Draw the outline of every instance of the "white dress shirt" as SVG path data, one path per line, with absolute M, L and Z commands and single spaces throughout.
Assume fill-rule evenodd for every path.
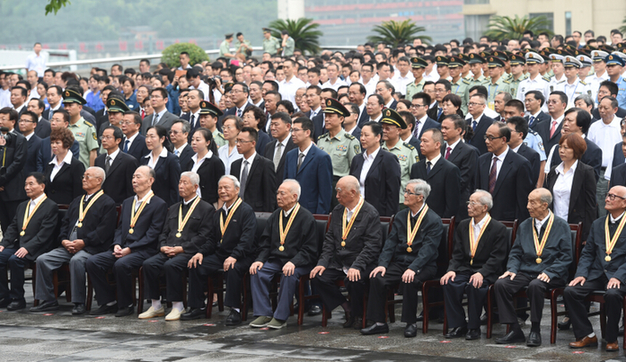
M 362 197 L 366 197 L 365 192 L 365 181 L 368 173 L 371 167 L 381 148 L 379 146 L 376 151 L 369 155 L 367 151 L 363 153 L 364 162 L 359 179 L 360 183 L 360 190 Z
M 562 218 L 567 221 L 568 219 L 570 199 L 572 190 L 572 186 L 574 175 L 579 161 L 575 161 L 571 168 L 565 173 L 564 170 L 564 164 L 562 163 L 557 166 L 555 170 L 558 175 L 553 188 L 553 207 L 555 215 Z
M 153 152 L 149 152 L 149 154 L 143 157 L 150 159 L 148 161 L 148 162 L 147 166 L 153 169 L 154 169 L 157 163 L 159 158 L 167 158 L 167 154 L 168 152 L 166 148 L 163 148 L 161 152 L 157 158 L 153 158 Z
M 224 164 L 225 168 L 225 174 L 229 176 L 232 162 L 244 157 L 238 152 L 237 147 L 233 147 L 233 149 L 229 154 L 229 145 L 227 144 L 218 149 L 218 155 Z
M 62 161 L 60 162 L 56 162 L 58 161 L 56 156 L 55 155 L 49 163 L 54 165 L 50 177 L 50 181 L 53 181 L 56 175 L 60 170 L 63 166 L 65 164 L 71 164 L 73 153 L 69 150 L 68 150 L 66 155 Z

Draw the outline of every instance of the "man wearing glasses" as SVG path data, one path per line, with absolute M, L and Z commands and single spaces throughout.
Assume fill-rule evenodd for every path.
M 93 164 L 105 171 L 106 177 L 101 184 L 105 194 L 112 198 L 116 205 L 121 205 L 124 200 L 134 195 L 132 184 L 132 176 L 139 164 L 137 159 L 128 153 L 121 152 L 119 145 L 123 141 L 124 135 L 120 129 L 112 126 L 105 128 L 101 137 L 102 147 L 106 152 L 98 156 Z
M 473 136 L 469 142 L 469 144 L 477 148 L 481 155 L 487 153 L 488 151 L 484 136 L 487 130 L 495 120 L 492 119 L 484 114 L 486 106 L 487 99 L 484 94 L 476 92 L 470 98 L 468 105 L 468 111 L 471 116 L 472 117 L 467 119 L 469 126 L 473 131 Z

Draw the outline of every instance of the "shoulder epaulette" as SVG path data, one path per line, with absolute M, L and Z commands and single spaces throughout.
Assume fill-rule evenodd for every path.
M 317 137 L 319 138 L 317 139 L 318 141 L 327 136 L 329 134 L 327 133 L 324 134 Z
M 532 134 L 536 136 L 538 136 L 538 133 L 534 130 L 531 128 L 529 128 L 528 133 Z
M 580 79 L 579 78 L 580 83 L 584 85 L 586 85 L 588 84 L 584 81 Z
M 89 122 L 85 120 L 84 123 L 88 126 L 93 127 L 93 125 Z
M 411 150 L 415 150 L 415 147 L 412 145 L 408 143 L 404 142 L 403 144 L 408 148 Z
M 351 134 L 346 132 L 345 135 L 346 138 L 352 140 L 356 139 L 356 137 Z
M 469 79 L 465 78 L 464 79 L 463 77 L 462 82 L 469 85 L 471 82 Z

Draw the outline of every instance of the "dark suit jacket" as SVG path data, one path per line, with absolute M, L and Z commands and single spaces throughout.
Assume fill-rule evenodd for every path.
M 434 128 L 437 129 L 441 129 L 441 124 L 433 119 L 429 117 L 425 120 L 423 127 L 422 125 L 422 127 L 418 136 L 418 140 L 421 140 L 421 138 L 423 134 L 426 130 Z
M 365 195 L 361 195 L 379 212 L 380 216 L 392 216 L 398 211 L 399 203 L 399 196 L 401 184 L 401 176 L 399 162 L 395 155 L 387 151 L 380 149 L 365 179 Z M 350 175 L 355 176 L 359 181 L 364 162 L 363 152 L 353 158 L 350 169 Z
M 214 254 L 222 261 L 231 256 L 239 261 L 252 260 L 256 255 L 257 247 L 255 241 L 257 222 L 254 212 L 250 206 L 243 201 L 239 207 L 235 210 L 230 222 L 222 237 L 219 222 L 221 214 L 224 221 L 228 218 L 225 211 L 222 207 L 215 214 L 213 224 L 212 234 L 200 248 L 199 252 L 206 256 Z M 232 209 L 228 212 L 233 212 Z
M 596 182 L 598 181 L 600 176 L 602 165 L 602 149 L 598 146 L 592 141 L 585 137 L 585 140 L 587 145 L 587 149 L 580 159 L 581 162 L 592 167 L 594 169 Z M 552 159 L 550 167 L 558 166 L 562 161 L 559 154 L 559 145 L 557 144 L 554 152 L 553 153 Z
M 529 147 L 522 143 L 518 150 L 518 154 L 521 155 L 528 160 L 531 164 L 532 175 L 531 175 L 533 183 L 536 185 L 539 177 L 541 165 L 540 157 L 538 153 L 533 149 Z
M 112 242 L 117 224 L 117 216 L 116 205 L 113 199 L 103 193 L 94 203 L 87 212 L 82 222 L 82 227 L 77 228 L 77 238 L 83 240 L 85 244 L 84 250 L 92 255 L 108 250 Z M 81 196 L 74 199 L 70 205 L 62 221 L 60 232 L 58 238 L 58 244 L 61 244 L 63 240 L 69 240 L 71 233 L 78 221 L 79 217 L 79 209 L 82 197 Z M 91 199 L 84 203 L 85 210 Z
M 180 166 L 181 164 L 181 169 L 187 165 L 188 165 L 195 153 L 189 143 L 183 148 L 183 150 L 179 156 L 178 154 L 179 161 Z
M 428 109 L 427 113 L 428 117 L 434 120 L 438 118 L 439 105 L 437 101 L 436 101 L 434 105 Z
M 537 132 L 540 135 L 545 145 L 549 139 L 549 135 L 550 123 L 551 117 L 547 114 L 542 111 L 540 111 L 530 128 Z M 529 121 L 530 117 L 526 115 L 525 120 Z M 545 149 L 548 150 L 550 149 Z
M 124 153 L 120 151 L 115 158 L 109 169 L 102 187 L 106 194 L 113 199 L 116 205 L 120 205 L 126 198 L 131 197 L 134 193 L 132 186 L 132 177 L 139 164 L 139 163 L 133 156 Z M 107 154 L 100 154 L 95 160 L 94 165 L 105 169 L 105 163 Z
M 203 161 L 202 165 L 196 171 L 200 178 L 200 182 L 199 189 L 203 200 L 212 204 L 218 201 L 218 184 L 219 180 L 225 173 L 225 168 L 223 163 L 217 154 L 213 154 L 210 159 Z M 190 160 L 184 169 L 184 171 L 189 171 L 193 168 L 194 164 L 193 160 Z
M 112 245 L 118 245 L 123 248 L 128 247 L 134 252 L 145 250 L 150 251 L 155 254 L 157 253 L 158 241 L 159 236 L 165 223 L 168 206 L 162 199 L 155 195 L 145 207 L 139 216 L 136 223 L 132 235 L 128 232 L 130 228 L 131 211 L 135 195 L 127 199 L 122 203 L 121 215 L 119 224 L 115 232 L 114 240 Z
M 29 199 L 19 204 L 17 208 L 15 216 L 4 234 L 0 245 L 10 249 L 18 249 L 23 246 L 29 252 L 24 258 L 29 261 L 35 261 L 38 256 L 52 249 L 55 245 L 55 230 L 58 224 L 58 205 L 48 197 L 34 213 L 25 231 L 25 236 L 19 236 L 22 229 L 26 207 L 31 200 Z
M 478 150 L 474 147 L 462 141 L 455 146 L 447 160 L 459 168 L 460 174 L 460 185 L 459 204 L 457 216 L 460 220 L 462 220 L 468 217 L 466 203 L 474 189 L 473 185 L 476 167 L 479 154 Z M 446 147 L 445 144 L 442 148 L 442 158 L 443 156 L 445 159 Z
M 552 149 L 553 146 L 558 145 L 559 142 L 561 137 L 561 132 L 563 124 L 562 120 L 561 122 L 557 127 L 552 137 L 549 137 L 551 125 L 550 124 L 551 120 L 549 120 L 547 126 L 548 126 L 548 130 L 547 134 L 548 140 L 547 142 L 544 140 L 545 149 L 548 150 Z
M 136 138 L 135 138 L 130 146 L 130 148 L 127 153 L 132 156 L 136 158 L 139 163 L 142 158 L 150 152 L 147 148 L 145 141 L 145 136 L 141 134 L 137 134 Z M 120 143 L 120 149 L 123 149 L 125 140 Z
M 322 135 L 328 132 L 324 125 L 324 115 L 323 111 L 320 111 L 312 120 L 314 127 L 313 133 L 314 138 L 312 139 L 316 140 Z
M 358 140 L 360 141 L 361 131 L 361 129 L 358 125 L 352 132 L 351 134 Z
M 182 202 L 176 203 L 169 208 L 163 229 L 159 236 L 159 249 L 164 246 L 182 246 L 185 253 L 191 256 L 197 252 L 202 244 L 204 244 L 213 232 L 215 209 L 212 205 L 202 199 L 196 207 L 190 216 L 181 233 L 183 237 L 179 238 L 175 237 L 178 232 L 178 216 Z M 183 205 L 182 212 L 182 217 L 185 217 L 195 199 L 187 205 Z
M 52 155 L 50 139 L 49 137 L 41 139 L 40 149 L 37 156 L 37 171 L 44 173 L 45 169 L 52 159 Z M 73 158 L 78 160 L 80 148 L 78 142 L 75 140 L 70 150 L 73 154 Z
M 593 222 L 597 216 L 596 184 L 594 172 L 593 168 L 581 162 L 578 162 L 574 175 L 572 183 L 572 188 L 570 194 L 568 217 L 567 222 L 571 224 L 583 223 L 583 228 L 582 241 L 587 240 L 587 236 Z M 554 195 L 553 190 L 558 177 L 555 166 L 551 168 L 550 172 L 547 176 L 545 182 L 546 188 Z
M 248 173 L 247 180 L 242 198 L 245 202 L 251 206 L 255 212 L 273 212 L 276 208 L 276 192 L 278 187 L 275 175 L 273 162 L 257 153 L 251 166 Z M 243 158 L 234 161 L 231 165 L 231 175 L 239 179 L 242 170 Z
M 177 116 L 167 111 L 159 118 L 157 125 L 161 126 L 165 128 L 169 131 L 173 122 L 179 118 Z M 156 115 L 156 112 L 150 116 L 146 116 L 143 121 L 141 129 L 141 134 L 145 135 L 148 129 L 152 125 L 152 121 Z
M 46 119 L 42 117 L 42 119 L 38 121 L 38 123 L 34 131 L 37 136 L 42 139 L 50 136 L 51 130 L 50 122 Z
M 25 137 L 21 134 L 11 132 L 10 139 L 4 147 L 4 151 L 0 153 L 0 167 L 3 161 L 5 168 L 4 175 L 0 176 L 0 187 L 4 187 L 4 191 L 0 191 L 0 201 L 19 201 L 27 199 L 24 189 L 25 172 L 24 169 L 28 160 L 28 145 Z
M 396 110 L 396 108 L 398 103 L 394 98 L 391 104 L 388 108 L 395 110 Z
M 449 218 L 457 215 L 459 204 L 459 200 L 461 189 L 461 179 L 459 169 L 452 163 L 441 157 L 427 174 L 427 159 L 423 158 L 417 163 L 413 164 L 410 175 L 411 179 L 421 179 L 426 181 L 431 187 L 431 192 L 426 201 L 429 207 L 438 214 L 441 218 Z
M 613 168 L 612 171 L 609 185 L 609 189 L 616 185 L 626 186 L 626 163 L 625 163 Z
M 494 122 L 492 118 L 490 118 L 483 114 L 475 130 L 474 129 L 474 134 L 472 138 L 468 143 L 473 146 L 479 151 L 480 155 L 482 155 L 488 152 L 485 143 L 484 137 L 488 128 Z M 472 128 L 472 120 L 471 118 L 467 120 L 468 122 L 468 127 Z
M 361 128 L 363 124 L 364 124 L 369 121 L 369 116 L 367 113 L 365 107 L 359 116 L 359 118 L 357 124 L 358 127 Z
M 271 137 L 263 130 L 259 130 L 258 133 L 258 140 L 255 148 L 257 153 L 263 154 L 267 145 L 272 141 Z
M 620 280 L 625 280 L 626 276 L 626 228 L 622 231 L 611 254 L 611 259 L 608 263 L 605 259 L 606 255 L 605 232 L 605 222 L 609 214 L 594 221 L 591 227 L 590 232 L 585 245 L 580 256 L 576 272 L 574 277 L 582 276 L 591 282 L 605 276 L 607 279 L 616 278 Z M 614 224 L 609 224 L 609 234 L 612 238 L 616 231 L 620 219 Z
M 96 129 L 99 131 L 102 124 L 105 124 L 103 123 L 108 122 L 108 113 L 105 113 L 105 108 L 102 108 L 96 112 Z M 97 136 L 101 136 L 100 132 Z
M 64 164 L 51 182 L 50 180 L 50 176 L 54 167 L 54 164 L 48 164 L 44 173 L 46 180 L 45 193 L 46 191 L 47 196 L 58 204 L 63 204 L 68 205 L 77 197 L 85 193 L 82 187 L 82 178 L 85 171 L 85 166 L 78 160 L 72 157 L 72 162 L 69 164 Z
M 178 185 L 181 173 L 181 169 L 178 158 L 168 151 L 167 157 L 159 157 L 154 169 L 156 176 L 155 180 L 152 186 L 155 195 L 162 199 L 169 207 L 178 201 Z M 140 165 L 147 165 L 150 158 L 144 157 L 140 160 Z
M 288 152 L 298 147 L 293 143 L 293 141 L 290 135 L 289 139 L 280 159 L 278 166 L 275 171 L 276 185 L 282 184 L 284 177 L 284 170 L 286 157 Z M 273 162 L 274 153 L 278 140 L 274 140 L 268 144 L 265 149 L 264 154 L 265 157 Z
M 517 219 L 521 222 L 529 217 L 527 207 L 528 195 L 534 188 L 531 178 L 531 166 L 528 160 L 509 149 L 500 170 L 493 193 L 493 206 L 490 212 L 491 216 L 497 220 L 504 221 L 512 221 Z M 478 189 L 489 190 L 489 176 L 492 165 L 493 153 L 487 153 L 479 157 L 474 187 Z
M 37 134 L 33 134 L 27 142 L 27 158 L 26 163 L 24 169 L 24 177 L 27 177 L 31 173 L 37 171 L 37 160 L 41 146 L 42 140 Z
M 300 184 L 302 190 L 307 190 L 301 194 L 299 202 L 302 206 L 314 214 L 329 214 L 331 205 L 333 175 L 332 162 L 330 156 L 325 152 L 313 145 L 302 162 L 300 169 L 297 169 L 297 164 L 299 152 L 297 148 L 288 152 L 285 160 L 284 179 L 296 179 Z
M 625 163 L 626 163 L 626 158 L 624 155 L 622 148 L 622 142 L 618 142 L 614 147 L 613 156 L 612 168 L 613 170 L 617 167 Z

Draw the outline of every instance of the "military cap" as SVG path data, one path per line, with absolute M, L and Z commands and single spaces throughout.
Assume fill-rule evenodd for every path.
M 396 111 L 392 109 L 388 108 L 387 108 L 382 111 L 383 115 L 382 120 L 381 118 L 380 123 L 385 124 L 393 125 L 398 127 L 402 129 L 406 129 L 407 125 L 405 121 L 401 115 Z
M 555 53 L 549 55 L 550 58 L 552 63 L 563 63 L 563 56 Z
M 491 54 L 491 53 L 487 51 L 484 51 L 479 54 L 479 55 L 486 60 L 487 59 L 488 59 Z
M 225 34 L 225 39 L 227 39 L 232 38 L 234 34 L 232 33 L 228 33 L 230 34 Z
M 471 53 L 473 54 L 469 54 L 469 58 L 468 63 L 471 64 L 483 64 L 487 62 L 483 56 L 476 54 Z
M 423 59 L 419 57 L 413 57 L 410 59 L 411 61 L 412 68 L 426 68 L 428 65 L 428 63 Z
M 593 62 L 591 58 L 583 53 L 582 53 L 578 55 L 577 58 L 581 63 L 582 67 L 588 67 L 592 66 Z
M 556 54 L 563 56 L 563 57 L 567 55 L 572 55 L 574 54 L 567 49 L 557 49 L 555 53 Z
M 519 55 L 513 54 L 510 57 L 510 64 L 513 65 L 523 65 L 526 63 L 525 58 L 523 55 Z
M 496 57 L 500 59 L 504 62 L 508 61 L 509 59 L 507 55 L 503 52 L 501 51 L 497 51 L 497 50 L 492 52 L 492 56 Z
M 224 94 L 225 93 L 231 92 L 230 91 L 234 85 L 234 83 L 232 82 L 228 82 L 223 85 L 224 90 Z
M 200 103 L 200 115 L 211 115 L 215 117 L 219 117 L 223 115 L 223 113 L 217 106 L 210 102 L 203 100 Z
M 342 117 L 346 117 L 350 116 L 350 113 L 346 107 L 337 100 L 332 98 L 327 98 L 325 102 L 326 102 L 326 107 L 323 112 L 327 114 L 336 114 Z
M 609 53 L 610 53 L 616 50 L 615 48 L 609 45 L 605 44 L 599 47 L 600 49 L 605 51 Z
M 616 55 L 622 58 L 622 59 L 626 64 L 626 54 L 625 54 L 622 52 L 619 51 L 615 51 L 610 54 L 615 55 Z
M 540 55 L 534 52 L 530 51 L 525 54 L 526 63 L 529 64 L 543 64 L 544 62 L 544 58 Z
M 122 112 L 127 112 L 130 110 L 129 109 L 125 103 L 126 102 L 118 97 L 108 97 L 107 100 L 106 104 L 107 110 L 109 113 Z
M 271 31 L 271 29 L 267 28 L 262 28 L 263 32 L 266 33 L 270 33 Z
M 578 69 L 582 67 L 582 65 L 579 60 L 575 57 L 570 55 L 568 55 L 563 58 L 563 63 L 565 68 L 569 68 L 573 67 Z
M 453 68 L 456 67 L 461 67 L 465 65 L 467 63 L 458 56 L 453 56 L 449 58 L 449 62 L 448 66 Z
M 505 65 L 504 62 L 501 58 L 494 56 L 490 56 L 488 60 L 489 64 L 489 68 L 502 67 L 506 66 Z
M 592 58 L 594 62 L 596 62 L 605 61 L 605 60 L 609 54 L 609 53 L 606 52 L 602 50 L 593 50 L 591 53 Z
M 624 59 L 618 55 L 610 54 L 605 58 L 605 62 L 607 65 L 617 65 L 624 66 Z
M 467 54 L 460 53 L 457 55 L 458 57 L 459 58 L 467 63 L 469 60 L 469 55 Z
M 598 50 L 598 48 L 590 45 L 588 44 L 587 44 L 582 48 L 584 49 L 590 52 L 590 51 L 594 50 Z
M 80 93 L 73 89 L 69 88 L 67 88 L 63 93 L 63 103 L 78 103 L 82 105 L 84 105 L 87 103 Z
M 443 56 L 437 56 L 436 59 L 436 64 L 439 65 L 443 65 L 448 66 L 449 60 L 447 57 Z
M 626 49 L 626 42 L 621 42 L 623 43 L 619 43 L 615 45 L 616 50 L 621 51 L 624 49 Z

